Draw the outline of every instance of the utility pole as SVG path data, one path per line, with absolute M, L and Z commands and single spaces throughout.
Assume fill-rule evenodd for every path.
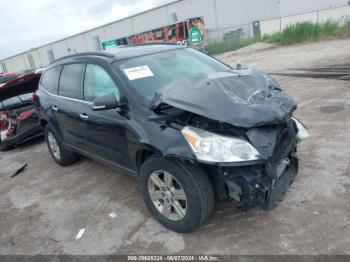
M 280 0 L 277 1 L 278 5 L 278 10 L 279 24 L 280 30 L 279 30 L 281 33 L 282 29 L 282 19 L 281 21 L 282 17 L 281 19 L 280 8 Z

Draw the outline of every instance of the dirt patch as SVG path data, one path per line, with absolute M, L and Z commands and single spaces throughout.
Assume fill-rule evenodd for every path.
M 342 106 L 325 106 L 320 108 L 320 112 L 323 113 L 330 114 L 340 112 L 340 111 L 344 111 L 346 109 Z

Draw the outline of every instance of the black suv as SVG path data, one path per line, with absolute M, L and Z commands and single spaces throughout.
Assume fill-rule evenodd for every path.
M 298 165 L 296 154 L 297 141 L 308 136 L 307 132 L 301 123 L 291 116 L 297 105 L 293 99 L 283 93 L 277 83 L 265 74 L 252 69 L 234 69 L 194 49 L 172 45 L 159 44 L 120 48 L 113 53 L 84 53 L 68 56 L 55 61 L 43 73 L 35 98 L 49 150 L 57 164 L 64 166 L 75 162 L 77 153 L 90 157 L 138 178 L 147 205 L 154 217 L 168 228 L 178 232 L 189 232 L 201 225 L 210 217 L 214 208 L 214 198 L 220 201 L 232 199 L 244 210 L 257 205 L 267 210 L 273 208 L 297 175 Z

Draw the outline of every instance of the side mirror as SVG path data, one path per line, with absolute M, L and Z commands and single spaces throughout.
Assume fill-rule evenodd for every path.
M 112 93 L 96 98 L 93 102 L 93 103 L 92 107 L 93 111 L 100 111 L 114 109 L 118 108 L 118 102 L 116 99 L 115 95 Z

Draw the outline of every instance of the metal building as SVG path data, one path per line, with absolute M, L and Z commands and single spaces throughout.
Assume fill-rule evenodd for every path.
M 164 5 L 102 26 L 50 43 L 4 59 L 0 60 L 0 71 L 9 72 L 21 72 L 47 66 L 53 60 L 74 52 L 97 51 L 101 51 L 101 44 L 108 41 L 147 31 L 179 21 L 184 21 L 189 18 L 196 17 L 203 17 L 208 34 L 208 39 L 218 39 L 228 32 L 232 32 L 233 28 L 240 28 L 245 35 L 255 34 L 254 21 L 260 22 L 259 29 L 266 33 L 274 32 L 281 29 L 282 25 L 291 22 L 291 18 L 282 21 L 278 18 L 290 16 L 294 19 L 307 19 L 312 20 L 311 16 L 308 17 L 308 12 L 344 6 L 348 5 L 348 0 L 244 0 L 176 0 Z M 344 12 L 349 12 L 350 7 Z M 327 17 L 332 15 L 327 13 Z M 292 17 L 298 14 L 298 17 Z

